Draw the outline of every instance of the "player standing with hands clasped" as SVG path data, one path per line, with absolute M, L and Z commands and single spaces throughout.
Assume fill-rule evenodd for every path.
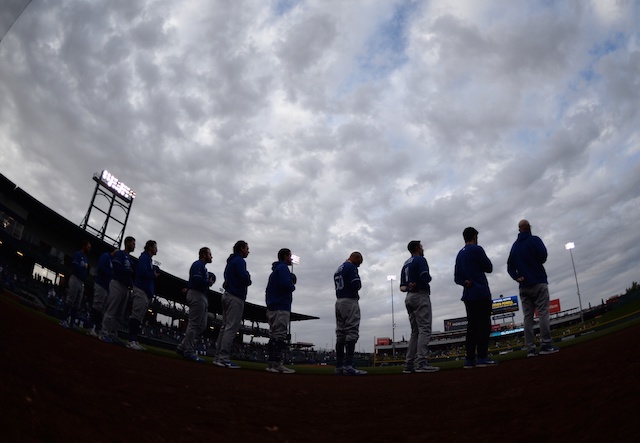
M 218 337 L 215 357 L 212 364 L 222 367 L 232 369 L 237 369 L 241 367 L 230 360 L 233 342 L 241 325 L 246 297 L 248 292 L 248 288 L 252 283 L 245 261 L 249 254 L 249 246 L 247 242 L 240 240 L 234 244 L 233 252 L 228 258 L 224 273 L 224 282 L 223 286 L 225 290 L 221 300 L 223 311 L 223 324 Z
M 59 324 L 67 329 L 75 326 L 75 321 L 77 313 L 81 305 L 84 292 L 84 282 L 88 272 L 89 266 L 87 256 L 91 249 L 91 244 L 87 239 L 82 243 L 82 248 L 74 254 L 72 261 L 72 273 L 69 282 L 65 303 L 63 320 Z
M 359 252 L 353 252 L 347 260 L 339 266 L 334 275 L 334 280 L 337 300 L 335 304 L 336 326 L 336 375 L 367 375 L 366 371 L 353 368 L 353 362 L 356 343 L 359 337 L 360 313 L 358 292 L 361 288 L 361 280 L 358 273 L 358 267 L 363 263 L 363 255 Z
M 292 264 L 291 249 L 283 248 L 278 253 L 278 261 L 273 263 L 266 290 L 267 318 L 270 328 L 270 339 L 268 345 L 268 372 L 289 374 L 296 371 L 283 365 L 283 352 L 286 347 L 292 302 L 292 294 L 295 290 L 297 279 L 295 275 L 291 273 L 288 267 Z
M 488 349 L 491 330 L 491 311 L 492 307 L 491 294 L 485 273 L 491 273 L 493 269 L 492 264 L 482 247 L 478 245 L 478 231 L 471 226 L 463 230 L 463 238 L 466 244 L 459 252 L 457 256 L 454 271 L 454 282 L 464 287 L 462 299 L 465 305 L 467 315 L 466 356 L 463 368 L 467 369 L 497 365 L 497 362 L 488 357 Z
M 552 346 L 552 339 L 550 329 L 549 304 L 550 305 L 547 275 L 543 264 L 547 261 L 548 252 L 542 240 L 537 236 L 532 235 L 530 223 L 524 219 L 518 223 L 519 233 L 517 239 L 512 246 L 507 263 L 507 268 L 510 276 L 519 283 L 519 293 L 523 309 L 525 336 L 525 344 L 528 350 L 527 358 L 537 356 L 534 331 L 534 312 L 538 310 L 540 333 L 540 355 L 557 353 L 559 349 Z
M 112 257 L 117 251 L 117 249 L 111 253 L 105 252 L 99 257 L 99 259 L 94 286 L 94 297 L 91 310 L 91 320 L 93 325 L 88 334 L 95 337 L 99 337 L 102 326 L 102 320 L 104 313 L 109 292 L 109 287 L 112 277 L 113 272 Z
M 104 315 L 100 339 L 105 342 L 120 345 L 124 344 L 119 340 L 117 331 L 119 320 L 124 317 L 127 304 L 127 299 L 129 292 L 133 287 L 133 269 L 131 261 L 130 253 L 134 251 L 136 246 L 136 241 L 134 237 L 129 236 L 124 239 L 124 249 L 116 252 L 112 259 L 113 269 L 113 277 L 109 286 L 109 294 Z
M 403 373 L 407 374 L 414 373 L 428 373 L 437 372 L 440 368 L 429 365 L 427 357 L 428 353 L 428 345 L 431 337 L 432 323 L 432 310 L 430 296 L 430 284 L 431 278 L 427 261 L 424 256 L 424 248 L 419 240 L 412 240 L 407 247 L 412 256 L 404 264 L 401 271 L 401 277 L 400 290 L 407 293 L 405 300 L 405 304 L 409 318 L 411 329 L 411 334 Z
M 152 240 L 148 240 L 145 245 L 144 249 L 139 258 L 134 274 L 135 276 L 133 284 L 132 297 L 132 311 L 129 320 L 129 340 L 126 346 L 131 349 L 139 351 L 144 351 L 147 349 L 139 343 L 138 339 L 143 321 L 148 309 L 149 305 L 155 294 L 155 280 L 160 274 L 159 269 L 153 264 L 152 257 L 156 255 L 158 250 L 156 241 Z
M 206 264 L 212 263 L 212 254 L 210 248 L 206 247 L 202 247 L 199 251 L 199 259 L 193 263 L 189 271 L 188 289 L 186 291 L 186 300 L 189 307 L 189 319 L 184 338 L 181 343 L 177 346 L 176 352 L 185 359 L 200 363 L 204 363 L 204 359 L 197 356 L 195 349 L 195 339 L 206 329 L 208 314 L 208 299 L 207 295 L 208 289 L 216 282 L 216 275 L 207 271 Z

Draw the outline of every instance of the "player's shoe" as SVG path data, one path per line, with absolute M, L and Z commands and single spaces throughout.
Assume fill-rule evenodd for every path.
M 271 365 L 265 369 L 269 372 L 276 373 L 289 374 L 297 372 L 294 369 L 288 368 L 283 365 L 280 363 L 276 363 L 275 365 Z
M 417 368 L 416 368 L 415 372 L 418 373 L 432 373 L 437 372 L 441 369 L 439 367 L 431 366 L 427 364 L 428 365 L 421 366 Z
M 186 355 L 186 354 L 182 356 L 184 359 L 198 363 L 205 363 L 205 360 L 201 358 L 197 355 L 196 354 Z
M 476 367 L 476 362 L 473 360 L 465 359 L 463 367 L 463 369 L 472 369 Z
M 68 320 L 63 320 L 59 323 L 63 328 L 70 329 L 70 326 L 68 322 L 66 321 Z
M 129 341 L 126 346 L 127 348 L 139 351 L 146 351 L 147 349 L 141 345 L 136 341 Z
M 367 371 L 357 369 L 352 366 L 344 366 L 342 371 L 342 375 L 349 376 L 356 376 L 367 375 Z
M 527 353 L 527 357 L 534 357 L 538 356 L 538 354 L 535 348 L 531 349 L 529 349 Z
M 498 362 L 491 359 L 492 358 L 487 357 L 486 358 L 480 359 L 478 359 L 477 363 L 477 367 L 483 367 L 494 366 L 498 365 Z
M 239 369 L 242 367 L 234 363 L 229 360 L 221 360 L 213 359 L 213 364 L 220 367 L 231 369 Z
M 340 366 L 342 367 L 336 367 L 334 373 L 335 375 L 339 375 L 339 376 L 343 375 L 344 367 Z
M 99 338 L 102 341 L 106 343 L 113 344 L 114 344 L 114 342 L 112 338 L 108 336 L 104 335 L 100 335 Z
M 87 335 L 97 338 L 99 337 L 99 335 L 95 330 L 95 328 L 93 328 L 88 331 L 90 332 L 87 332 Z
M 415 369 L 413 365 L 405 365 L 403 368 L 402 373 L 405 374 L 411 374 L 415 372 Z
M 546 355 L 555 353 L 559 352 L 559 349 L 549 345 L 549 346 L 542 347 L 539 353 L 541 354 L 539 355 Z

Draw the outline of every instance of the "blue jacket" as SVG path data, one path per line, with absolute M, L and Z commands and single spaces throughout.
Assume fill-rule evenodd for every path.
M 100 256 L 98 264 L 96 276 L 95 283 L 99 285 L 103 288 L 108 291 L 109 289 L 109 285 L 113 275 L 113 267 L 110 254 L 106 252 Z
M 84 282 L 86 278 L 88 269 L 88 261 L 86 257 L 82 251 L 77 251 L 74 255 L 72 261 L 72 274 L 76 276 L 80 280 Z
M 290 271 L 285 261 L 273 262 L 272 268 L 272 272 L 269 277 L 266 292 L 266 298 L 267 310 L 274 311 L 280 310 L 285 311 L 291 311 L 292 299 L 292 294 L 295 289 Z
M 485 273 L 491 273 L 493 269 L 492 264 L 482 247 L 474 244 L 469 244 L 459 251 L 456 260 L 454 271 L 454 279 L 455 283 L 464 287 L 462 298 L 463 301 L 471 301 L 481 299 L 485 297 L 491 297 L 489 286 Z M 467 280 L 472 282 L 470 287 L 464 286 Z
M 227 292 L 244 300 L 246 300 L 247 294 L 247 288 L 252 284 L 251 277 L 247 269 L 245 259 L 239 254 L 231 254 L 227 260 L 227 264 L 224 271 L 224 277 L 225 283 L 224 287 Z
M 416 287 L 408 292 L 423 292 L 425 291 L 430 293 L 430 287 L 429 282 L 433 279 L 430 275 L 427 260 L 422 256 L 411 256 L 404 264 L 401 273 L 401 281 L 400 286 L 407 286 L 411 283 L 416 283 Z
M 199 259 L 194 262 L 190 268 L 189 273 L 188 288 L 197 291 L 207 294 L 208 289 L 214 283 L 210 283 L 208 270 L 206 268 L 206 264 L 201 260 Z
M 113 268 L 113 279 L 123 284 L 128 288 L 132 288 L 133 284 L 133 269 L 131 259 L 128 253 L 123 250 L 119 250 L 116 254 L 112 260 Z
M 152 261 L 152 258 L 147 251 L 143 251 L 140 256 L 136 267 L 135 274 L 134 285 L 144 291 L 150 299 L 154 297 L 154 291 L 155 273 Z
M 542 283 L 548 283 L 547 279 L 547 275 L 543 265 L 546 261 L 548 256 L 546 247 L 540 238 L 531 234 L 530 232 L 520 232 L 511 249 L 507 263 L 507 269 L 510 276 L 516 281 L 519 277 L 524 277 L 524 281 L 520 282 L 520 286 L 530 286 Z
M 358 291 L 362 288 L 361 281 L 358 272 L 358 268 L 352 263 L 348 261 L 341 264 L 334 274 L 334 280 L 337 298 L 350 298 L 359 300 L 359 296 Z

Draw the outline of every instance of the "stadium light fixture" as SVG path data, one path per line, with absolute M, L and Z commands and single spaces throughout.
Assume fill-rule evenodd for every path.
M 293 274 L 293 270 L 294 264 L 300 264 L 300 257 L 296 255 L 292 254 L 291 257 L 291 271 Z
M 396 275 L 388 275 L 386 280 L 390 282 L 391 293 L 391 297 L 392 319 L 392 355 L 395 356 L 395 329 L 396 327 L 394 315 L 394 304 L 393 287 L 393 283 L 396 279 Z
M 127 201 L 131 201 L 135 198 L 136 194 L 132 189 L 120 181 L 107 170 L 103 170 L 99 179 L 106 186 L 114 191 Z
M 572 249 L 576 248 L 574 242 L 569 242 L 565 244 L 565 250 L 569 250 L 573 267 L 577 290 L 577 296 L 578 294 L 580 313 L 581 323 L 584 323 L 583 311 L 582 307 L 581 298 L 578 281 L 577 274 L 573 257 L 572 253 Z

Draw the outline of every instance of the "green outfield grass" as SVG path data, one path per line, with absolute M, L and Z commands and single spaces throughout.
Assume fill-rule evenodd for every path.
M 640 323 L 640 298 L 634 302 L 610 312 L 595 320 L 595 325 L 582 329 L 580 324 L 568 329 L 561 335 L 554 335 L 555 345 L 561 349 L 601 337 L 614 332 Z M 310 365 L 287 365 L 300 374 L 319 375 L 332 375 L 334 371 L 334 366 Z M 364 369 L 371 375 L 402 374 L 402 365 L 394 366 L 358 367 Z M 526 357 L 526 350 L 520 350 L 501 355 L 493 355 L 492 358 L 499 362 L 503 362 Z M 237 364 L 241 365 L 243 370 L 265 371 L 266 363 L 253 362 L 234 360 Z M 462 359 L 456 361 L 436 362 L 432 365 L 442 368 L 440 370 L 458 369 L 462 367 L 463 362 Z M 180 358 L 175 352 L 164 349 L 150 347 L 148 352 L 173 358 Z M 212 365 L 211 357 L 205 357 L 206 364 Z M 567 338 L 576 334 L 582 334 L 574 338 Z M 195 364 L 186 361 L 185 364 Z

